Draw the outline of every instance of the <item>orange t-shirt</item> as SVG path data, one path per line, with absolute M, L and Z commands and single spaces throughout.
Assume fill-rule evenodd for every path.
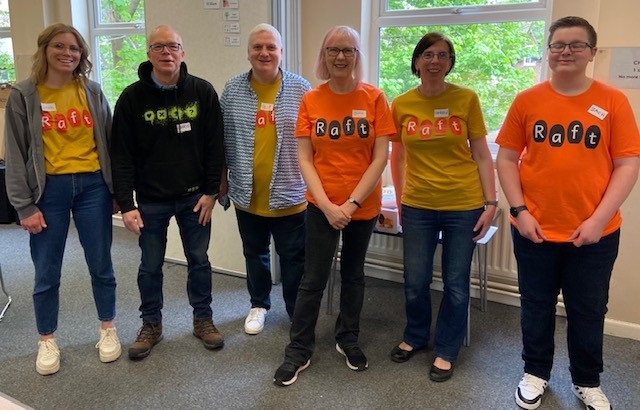
M 295 134 L 298 138 L 310 137 L 313 149 L 313 163 L 325 192 L 332 203 L 341 204 L 345 202 L 372 162 L 375 140 L 376 138 L 395 134 L 396 130 L 388 103 L 382 90 L 361 81 L 353 92 L 346 94 L 337 94 L 330 90 L 329 86 L 325 83 L 307 92 L 301 102 Z M 355 220 L 371 219 L 379 214 L 381 205 L 381 185 L 379 180 L 378 185 L 366 199 L 360 201 L 361 207 L 351 216 Z M 307 190 L 307 201 L 318 204 Z
M 599 204 L 608 186 L 613 169 L 613 159 L 640 155 L 640 136 L 632 110 L 626 97 L 622 92 L 595 80 L 587 91 L 577 96 L 564 96 L 553 90 L 549 82 L 539 84 L 519 94 L 514 101 L 496 140 L 500 146 L 520 153 L 527 148 L 520 162 L 520 180 L 526 206 L 539 223 L 548 240 L 552 242 L 567 242 L 569 237 L 581 223 L 591 216 Z M 604 228 L 603 235 L 609 235 L 621 226 L 621 218 L 619 209 Z

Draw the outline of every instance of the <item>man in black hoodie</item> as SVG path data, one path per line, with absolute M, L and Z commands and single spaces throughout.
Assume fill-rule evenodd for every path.
M 181 36 L 170 27 L 160 25 L 148 37 L 148 60 L 138 67 L 139 80 L 126 88 L 117 101 L 114 113 L 112 161 L 115 197 L 121 209 L 125 227 L 138 235 L 142 254 L 138 275 L 138 285 L 141 297 L 140 311 L 143 324 L 134 343 L 129 347 L 129 358 L 144 359 L 162 338 L 163 276 L 162 268 L 165 254 L 169 221 L 172 216 L 176 218 L 188 265 L 187 291 L 190 304 L 193 308 L 193 333 L 209 349 L 221 348 L 225 341 L 212 322 L 212 273 L 207 254 L 210 239 L 212 211 L 219 191 L 220 175 L 223 163 L 223 123 L 217 93 L 209 82 L 187 73 Z

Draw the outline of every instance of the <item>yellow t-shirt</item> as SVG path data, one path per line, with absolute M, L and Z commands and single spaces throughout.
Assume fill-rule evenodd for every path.
M 484 199 L 478 168 L 472 157 L 468 140 L 485 137 L 487 133 L 477 95 L 470 89 L 451 84 L 446 91 L 436 97 L 424 97 L 416 89 L 412 89 L 397 97 L 392 103 L 392 113 L 398 132 L 390 141 L 400 142 L 404 145 L 406 162 L 405 177 L 405 185 L 402 192 L 402 203 L 416 208 L 443 211 L 464 211 L 482 207 Z
M 93 133 L 93 119 L 90 112 L 84 88 L 76 80 L 60 89 L 52 89 L 40 84 L 37 88 L 41 102 L 42 118 L 42 133 L 44 145 L 45 169 L 47 174 L 56 175 L 89 172 L 94 172 L 100 170 L 98 154 Z
M 277 145 L 277 138 L 275 122 L 275 99 L 281 84 L 281 78 L 276 83 L 264 85 L 251 79 L 251 85 L 258 98 L 258 103 L 255 121 L 253 175 L 252 195 L 250 205 L 246 211 L 259 216 L 275 217 L 292 215 L 303 211 L 306 207 L 305 203 L 290 208 L 275 210 L 269 209 L 270 188 Z

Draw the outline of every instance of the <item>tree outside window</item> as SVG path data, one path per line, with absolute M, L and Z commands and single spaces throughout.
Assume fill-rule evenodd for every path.
M 104 92 L 112 107 L 125 87 L 138 79 L 137 70 L 140 63 L 146 60 L 146 38 L 144 30 L 144 0 L 93 0 L 94 11 L 92 18 L 92 37 L 96 56 L 95 73 L 102 86 Z

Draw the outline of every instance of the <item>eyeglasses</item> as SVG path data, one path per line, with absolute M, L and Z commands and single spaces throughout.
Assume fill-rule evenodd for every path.
M 421 54 L 422 59 L 429 61 L 433 60 L 436 56 L 439 60 L 445 60 L 452 59 L 454 55 L 447 52 L 443 51 L 436 53 L 430 51 L 426 51 Z
M 67 50 L 72 54 L 81 54 L 83 49 L 78 46 L 74 45 L 72 45 L 67 47 L 65 44 L 61 43 L 51 43 L 47 46 L 51 47 L 57 51 L 63 52 Z
M 586 42 L 575 42 L 571 43 L 553 43 L 548 45 L 548 48 L 551 53 L 560 53 L 564 51 L 567 46 L 568 46 L 571 52 L 579 52 L 583 51 L 587 48 L 593 48 L 590 44 Z
M 169 43 L 165 44 L 161 43 L 156 43 L 158 44 L 153 44 L 149 46 L 148 50 L 155 53 L 159 53 L 163 52 L 164 48 L 166 47 L 168 51 L 172 52 L 176 52 L 180 50 L 181 50 L 182 47 L 180 43 Z
M 353 47 L 342 48 L 332 47 L 326 47 L 326 51 L 329 56 L 333 57 L 337 57 L 341 52 L 343 53 L 344 57 L 349 58 L 355 56 L 356 52 L 358 52 L 358 49 Z

